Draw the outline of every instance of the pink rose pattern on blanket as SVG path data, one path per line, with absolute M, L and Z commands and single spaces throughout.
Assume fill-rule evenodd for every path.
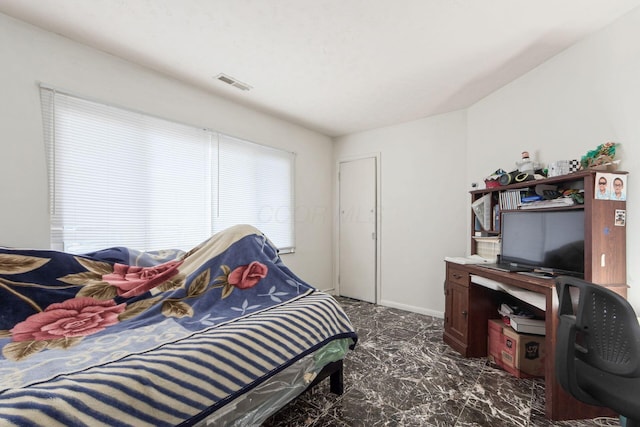
M 266 276 L 268 270 L 266 266 L 254 260 L 251 264 L 238 267 L 229 274 L 228 279 L 228 283 L 240 289 L 247 289 L 256 285 L 260 280 Z
M 113 267 L 113 273 L 102 275 L 102 280 L 116 287 L 118 295 L 122 297 L 131 297 L 140 295 L 163 283 L 178 273 L 178 268 L 184 261 L 170 261 L 166 263 L 151 267 L 142 267 L 126 265 L 116 263 Z
M 53 303 L 42 312 L 30 316 L 24 321 L 17 324 L 11 331 L 13 341 L 36 341 L 87 336 L 102 331 L 107 327 L 118 323 L 118 317 L 125 309 L 125 304 L 117 304 L 112 300 L 101 301 L 88 297 L 81 297 L 68 300 L 62 303 Z
M 282 264 L 276 251 L 262 235 L 248 235 L 220 253 L 194 259 L 205 259 L 198 268 L 187 275 L 179 270 L 187 258 L 207 248 L 206 243 L 187 253 L 181 252 L 176 258 L 150 266 L 128 265 L 122 262 L 102 261 L 107 257 L 78 256 L 61 252 L 0 249 L 0 345 L 4 359 L 18 362 L 48 349 L 68 350 L 90 336 L 145 326 L 169 318 L 187 320 L 180 324 L 188 330 L 199 330 L 214 326 L 212 319 L 225 322 L 251 311 L 262 310 L 313 289 L 299 279 Z

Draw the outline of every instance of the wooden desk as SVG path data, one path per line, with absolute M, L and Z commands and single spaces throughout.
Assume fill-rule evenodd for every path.
M 500 282 L 505 284 L 545 295 L 546 304 L 545 325 L 546 330 L 545 343 L 546 350 L 545 361 L 545 412 L 547 419 L 558 420 L 593 418 L 600 416 L 617 416 L 613 412 L 605 408 L 583 404 L 567 394 L 556 380 L 555 369 L 555 349 L 558 321 L 558 298 L 555 288 L 555 281 L 518 274 L 493 270 L 474 265 L 464 265 L 447 262 L 447 272 L 445 286 L 446 301 L 444 341 L 466 357 L 481 357 L 487 355 L 488 319 L 499 317 L 497 310 L 501 292 L 494 291 L 471 282 L 471 274 Z M 626 297 L 627 285 L 607 285 L 607 287 Z

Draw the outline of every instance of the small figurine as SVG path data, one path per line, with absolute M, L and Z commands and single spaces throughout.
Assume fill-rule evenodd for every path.
M 529 152 L 527 151 L 523 151 L 522 154 L 522 159 L 521 161 L 517 161 L 516 164 L 518 171 L 525 173 L 533 174 L 535 170 L 535 166 L 533 161 L 530 159 Z

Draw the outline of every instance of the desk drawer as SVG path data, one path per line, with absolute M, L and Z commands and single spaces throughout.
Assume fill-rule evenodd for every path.
M 447 267 L 447 281 L 453 283 L 459 284 L 465 286 L 469 285 L 470 276 L 468 272 L 463 270 L 458 269 L 454 267 Z

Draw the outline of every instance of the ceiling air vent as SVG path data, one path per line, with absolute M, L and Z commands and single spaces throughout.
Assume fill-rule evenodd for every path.
M 216 77 L 219 81 L 223 82 L 244 91 L 247 91 L 253 88 L 251 86 L 223 73 L 219 73 Z

